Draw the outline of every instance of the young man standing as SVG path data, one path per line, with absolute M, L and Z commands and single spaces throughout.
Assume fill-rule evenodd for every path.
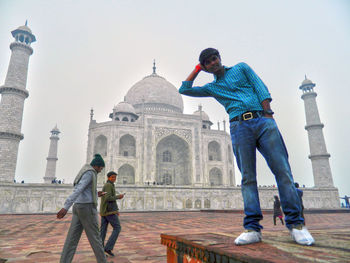
M 199 58 L 200 62 L 183 83 L 179 91 L 182 94 L 195 97 L 212 97 L 225 107 L 230 119 L 230 128 L 232 144 L 238 167 L 242 175 L 242 192 L 245 216 L 243 224 L 246 230 L 235 241 L 235 245 L 243 245 L 260 242 L 262 238 L 261 231 L 262 227 L 259 222 L 263 218 L 260 206 L 256 177 L 256 148 L 263 155 L 276 179 L 282 206 L 285 216 L 286 224 L 294 241 L 302 245 L 312 245 L 315 241 L 303 224 L 304 222 L 301 216 L 301 204 L 295 188 L 288 159 L 288 154 L 281 135 L 273 117 L 274 112 L 270 109 L 271 95 L 263 82 L 247 64 L 240 63 L 232 67 L 226 67 L 221 64 L 221 60 L 218 50 L 209 48 L 202 51 Z M 214 75 L 214 81 L 201 87 L 193 87 L 193 82 L 202 69 L 203 70 Z
M 102 192 L 106 194 L 101 198 L 100 212 L 101 218 L 101 226 L 100 233 L 103 246 L 105 240 L 108 224 L 110 224 L 113 228 L 113 232 L 109 238 L 107 243 L 104 247 L 105 252 L 110 256 L 114 256 L 112 251 L 116 242 L 118 237 L 121 230 L 121 227 L 119 219 L 119 211 L 118 206 L 116 202 L 117 199 L 121 199 L 125 196 L 122 194 L 116 195 L 115 185 L 114 184 L 116 180 L 117 173 L 113 171 L 107 173 L 107 177 L 108 179 L 104 186 L 103 185 Z
M 79 242 L 83 229 L 85 231 L 98 263 L 106 263 L 106 258 L 99 233 L 97 206 L 97 196 L 102 196 L 103 192 L 97 192 L 97 175 L 105 166 L 104 159 L 97 153 L 90 164 L 85 164 L 81 169 L 74 181 L 74 192 L 66 199 L 64 206 L 57 214 L 57 218 L 60 219 L 64 217 L 69 209 L 74 203 L 73 210 L 73 215 L 69 231 L 66 238 L 60 261 L 62 263 L 70 263 L 72 260 Z

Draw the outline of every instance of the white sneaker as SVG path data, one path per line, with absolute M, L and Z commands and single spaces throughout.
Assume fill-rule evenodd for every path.
M 261 242 L 262 238 L 262 236 L 260 232 L 255 231 L 251 230 L 246 230 L 248 231 L 243 232 L 240 236 L 235 239 L 234 243 L 237 245 L 245 245 L 254 243 Z
M 297 243 L 301 245 L 305 245 L 309 246 L 314 244 L 315 241 L 305 226 L 300 226 L 302 227 L 293 228 L 290 231 L 291 236 L 293 240 Z

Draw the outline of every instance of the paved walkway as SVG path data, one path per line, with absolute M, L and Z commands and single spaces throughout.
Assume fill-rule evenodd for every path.
M 160 244 L 160 233 L 175 234 L 185 234 L 214 233 L 224 235 L 233 240 L 240 233 L 243 215 L 241 214 L 195 212 L 155 212 L 151 213 L 121 213 L 122 230 L 115 249 L 116 258 L 109 258 L 109 261 L 121 263 L 166 263 L 166 247 Z M 48 262 L 58 262 L 63 245 L 70 223 L 71 215 L 67 215 L 63 220 L 57 220 L 54 215 L 0 215 L 0 262 Z M 350 262 L 350 213 L 343 214 L 306 214 L 307 225 L 316 240 L 316 245 L 311 247 L 302 247 L 291 242 L 288 231 L 282 225 L 273 226 L 272 215 L 267 214 L 262 222 L 264 226 L 263 236 L 264 242 L 278 249 L 292 253 L 303 261 L 318 262 Z M 85 234 L 83 234 L 75 256 L 73 262 L 96 262 L 94 255 Z M 254 253 L 254 245 L 250 245 L 250 253 Z M 239 252 L 242 247 L 233 247 Z M 267 256 L 269 251 L 265 251 Z

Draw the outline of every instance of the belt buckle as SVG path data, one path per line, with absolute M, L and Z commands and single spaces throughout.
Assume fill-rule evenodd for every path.
M 251 112 L 247 112 L 243 114 L 242 113 L 242 117 L 244 121 L 248 120 L 253 119 L 253 113 Z

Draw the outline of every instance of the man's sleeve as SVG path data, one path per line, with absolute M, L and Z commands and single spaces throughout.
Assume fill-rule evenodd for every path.
M 254 89 L 258 97 L 260 103 L 265 100 L 267 99 L 267 100 L 271 101 L 272 99 L 267 87 L 266 86 L 256 73 L 245 63 L 240 63 L 240 65 L 243 69 L 246 76 L 248 80 Z
M 89 171 L 85 172 L 79 182 L 75 187 L 72 194 L 67 198 L 64 204 L 64 207 L 67 211 L 72 206 L 75 201 L 82 192 L 88 185 L 92 180 L 93 173 L 92 171 Z
M 198 86 L 192 87 L 193 85 L 193 81 L 183 81 L 179 91 L 180 94 L 186 95 L 194 97 L 209 97 L 210 95 L 207 88 L 208 84 L 205 85 L 201 87 Z
M 117 196 L 115 194 L 113 197 L 112 192 L 112 187 L 114 187 L 114 186 L 110 184 L 106 187 L 105 191 L 106 189 L 105 200 L 108 201 L 115 201 L 117 200 Z

